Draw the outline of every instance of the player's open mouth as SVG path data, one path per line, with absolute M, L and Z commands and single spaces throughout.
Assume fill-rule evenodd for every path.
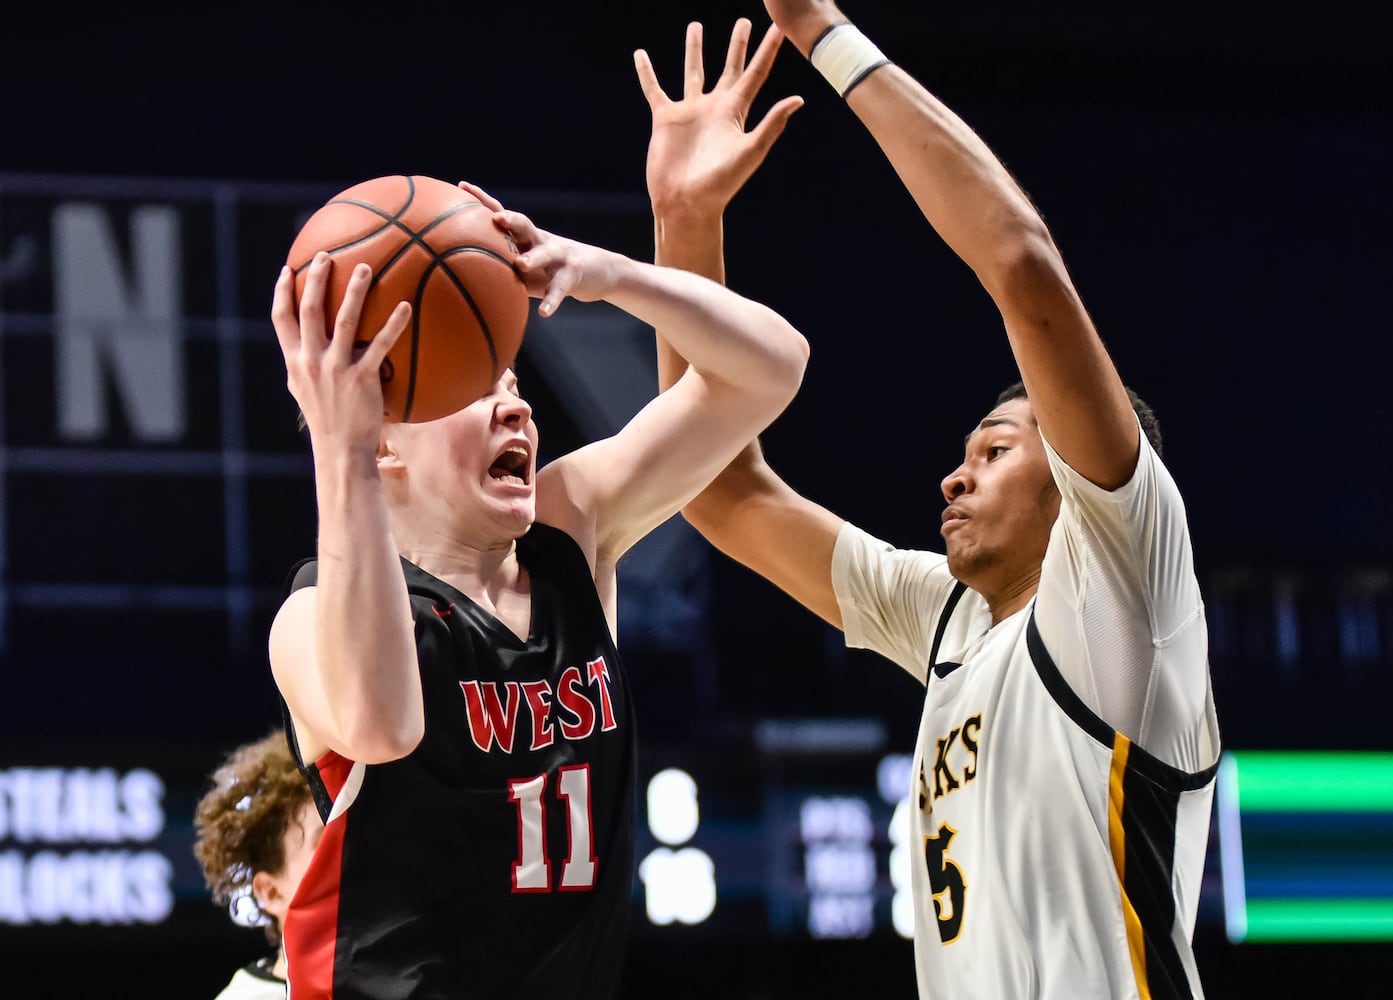
M 527 485 L 530 455 L 527 448 L 521 445 L 511 445 L 500 454 L 489 468 L 489 475 L 496 480 L 515 485 Z

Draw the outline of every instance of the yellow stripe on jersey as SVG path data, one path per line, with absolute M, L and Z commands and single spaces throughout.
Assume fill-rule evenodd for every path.
M 1126 845 L 1123 821 L 1124 797 L 1124 782 L 1131 743 L 1122 733 L 1115 733 L 1111 766 L 1109 792 L 1109 826 L 1111 851 L 1119 882 L 1123 912 L 1132 964 L 1141 1000 L 1152 1000 L 1147 982 L 1145 944 L 1140 920 L 1127 893 L 1125 875 Z

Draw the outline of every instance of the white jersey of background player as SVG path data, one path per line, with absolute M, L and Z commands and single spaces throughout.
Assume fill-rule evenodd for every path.
M 1044 447 L 1062 500 L 1043 561 L 1036 597 L 995 623 L 988 601 L 953 578 L 944 555 L 893 549 L 847 523 L 834 548 L 833 577 L 848 643 L 887 655 L 928 686 L 916 750 L 910 845 L 920 990 L 923 997 L 1173 997 L 1202 995 L 1190 948 L 1207 839 L 1218 736 L 1207 680 L 1206 633 L 1180 496 L 1145 437 L 1135 474 L 1117 491 L 1100 490 Z M 1024 401 L 1000 407 L 970 437 L 965 467 L 995 448 L 1019 448 L 1039 433 L 1021 420 Z M 960 490 L 961 469 L 949 477 L 945 537 L 961 529 L 958 504 L 972 512 L 971 494 Z
M 915 945 L 921 997 L 937 998 L 1158 998 L 1202 995 L 1191 947 L 1219 743 L 1209 680 L 1206 629 L 1181 499 L 1146 435 L 1155 421 L 1121 382 L 1039 214 L 989 149 L 957 116 L 884 56 L 828 0 L 764 0 L 777 28 L 825 75 L 868 128 L 937 233 L 975 272 L 1001 312 L 1027 397 L 1010 393 L 970 431 L 961 465 L 943 481 L 945 555 L 895 550 L 795 492 L 766 465 L 756 441 L 683 514 L 713 543 L 846 632 L 848 644 L 878 650 L 927 683 L 913 790 Z M 705 91 L 700 24 L 689 27 L 683 97 L 669 100 L 641 50 L 635 64 L 654 117 L 647 172 L 660 263 L 723 278 L 722 218 L 726 206 L 760 162 L 801 101 L 785 97 L 748 133 L 743 126 L 781 40 L 773 28 L 746 65 L 750 24 L 737 21 L 720 79 Z M 660 382 L 669 386 L 685 366 L 659 332 Z

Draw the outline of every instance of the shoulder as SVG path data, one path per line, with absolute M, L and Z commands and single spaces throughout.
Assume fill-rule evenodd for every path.
M 864 610 L 872 604 L 885 608 L 898 607 L 897 616 L 909 618 L 936 616 L 946 603 L 958 583 L 951 574 L 944 554 L 926 550 L 899 548 L 847 522 L 839 532 L 833 554 L 832 565 L 833 584 L 845 618 L 850 607 L 859 606 Z
M 920 576 L 936 578 L 943 587 L 950 587 L 954 582 L 948 570 L 946 556 L 932 551 L 900 548 L 873 535 L 848 521 L 843 523 L 838 533 L 833 552 L 832 573 L 835 583 L 848 583 L 858 577 L 873 577 L 888 573 L 898 578 L 900 583 L 905 583 L 905 577 Z

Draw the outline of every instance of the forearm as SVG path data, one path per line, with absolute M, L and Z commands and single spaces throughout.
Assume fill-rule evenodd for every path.
M 412 619 L 400 560 L 391 534 L 374 453 L 316 452 L 315 469 L 319 508 L 318 575 L 315 611 L 316 686 L 323 694 L 331 733 L 318 734 L 328 742 L 350 748 L 357 757 L 398 757 L 418 740 L 423 714 Z
M 974 271 L 1000 307 L 1012 272 L 1033 256 L 1059 257 L 1038 212 L 993 152 L 961 118 L 896 65 L 887 65 L 873 72 L 848 95 L 847 104 L 872 134 L 927 220 L 950 247 Z
M 841 614 L 832 583 L 832 556 L 843 519 L 796 493 L 765 462 L 759 442 L 754 441 L 698 496 L 682 509 L 683 517 L 720 551 L 761 575 L 835 627 L 842 628 Z
M 1128 478 L 1136 457 L 1136 424 L 1123 385 L 1075 290 L 1060 255 L 1039 213 L 989 147 L 953 112 L 901 68 L 881 62 L 883 55 L 852 28 L 833 27 L 846 21 L 834 4 L 817 0 L 805 3 L 768 0 L 788 23 L 782 25 L 804 56 L 818 55 L 815 64 L 845 96 L 848 106 L 869 130 L 935 231 L 976 274 L 1001 312 L 1014 355 L 1041 430 L 1071 466 L 1099 485 L 1114 486 Z
M 1057 256 L 1039 214 L 996 156 L 965 122 L 905 71 L 891 63 L 871 70 L 846 94 L 846 103 L 868 129 L 930 224 L 975 273 L 999 303 L 1003 282 L 1023 256 L 1041 252 Z M 848 19 L 833 3 L 815 2 L 780 7 L 776 17 L 792 44 L 809 60 L 818 42 L 832 39 L 828 33 Z
M 655 235 L 655 263 L 701 275 L 721 284 L 725 282 L 723 247 L 723 219 L 720 211 L 685 210 L 654 206 Z M 659 391 L 668 389 L 686 370 L 687 362 L 668 342 L 663 329 L 656 330 Z
M 619 268 L 615 284 L 605 297 L 615 305 L 660 331 L 679 357 L 684 358 L 699 375 L 745 392 L 780 400 L 779 409 L 791 398 L 801 381 L 808 354 L 808 343 L 788 322 L 767 307 L 736 294 L 705 277 L 670 267 L 650 265 L 628 260 Z

